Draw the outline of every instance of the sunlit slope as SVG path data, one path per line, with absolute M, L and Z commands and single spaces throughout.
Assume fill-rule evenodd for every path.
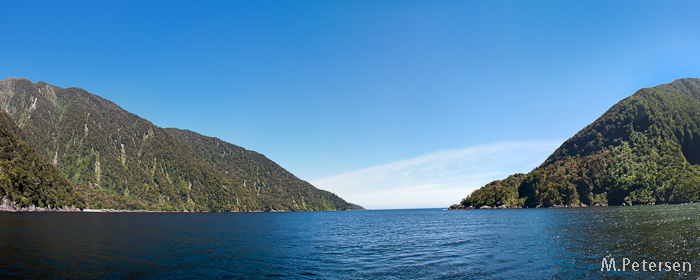
M 318 189 L 309 183 L 300 179 L 260 153 L 248 150 L 213 137 L 209 137 L 187 130 L 181 130 L 173 128 L 167 128 L 166 130 L 188 145 L 202 158 L 217 170 L 238 183 L 243 185 L 251 192 L 267 201 L 273 209 L 294 210 L 352 210 L 352 206 L 341 198 L 330 192 Z
M 27 140 L 38 152 L 55 165 L 66 178 L 74 182 L 127 200 L 131 208 L 158 210 L 191 210 L 210 211 L 227 210 L 231 211 L 264 210 L 264 205 L 246 189 L 215 170 L 195 154 L 191 149 L 164 130 L 141 118 L 124 110 L 112 102 L 78 88 L 61 88 L 41 82 L 33 83 L 25 79 L 9 78 L 0 82 L 0 107 L 9 113 L 25 134 Z
M 494 181 L 475 191 L 461 202 L 460 207 L 477 207 L 486 206 L 497 207 L 570 205 L 680 203 L 700 200 L 700 106 L 700 78 L 687 78 L 650 88 L 643 88 L 613 106 L 599 118 L 562 144 L 543 164 L 528 174 L 515 174 L 503 180 Z

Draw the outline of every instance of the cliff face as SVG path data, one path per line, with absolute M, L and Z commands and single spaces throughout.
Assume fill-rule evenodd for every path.
M 700 110 L 700 79 L 688 78 L 650 88 L 641 89 L 613 106 L 599 118 L 562 144 L 543 164 L 528 174 L 518 174 L 490 183 L 474 192 L 455 207 L 513 207 L 524 206 L 529 207 L 563 205 L 569 205 L 679 203 L 700 200 Z

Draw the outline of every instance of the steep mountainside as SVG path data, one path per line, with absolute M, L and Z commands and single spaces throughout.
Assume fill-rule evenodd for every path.
M 458 208 L 490 206 L 494 207 L 570 205 L 676 203 L 700 201 L 700 117 L 700 79 L 688 78 L 650 88 L 644 88 L 616 104 L 599 118 L 564 143 L 540 166 L 528 174 L 518 174 L 490 183 L 474 192 L 462 201 Z
M 351 205 L 332 193 L 318 189 L 305 181 L 301 180 L 263 155 L 223 141 L 217 138 L 204 136 L 195 132 L 166 127 L 166 130 L 188 145 L 203 159 L 217 170 L 248 189 L 253 193 L 271 204 L 274 209 L 295 210 L 319 210 L 354 209 Z
M 164 130 L 143 119 L 120 108 L 116 104 L 78 88 L 61 88 L 41 82 L 34 84 L 25 79 L 9 78 L 0 82 L 0 107 L 9 113 L 25 134 L 28 142 L 41 154 L 54 163 L 65 177 L 74 182 L 128 200 L 131 208 L 169 210 L 229 210 L 233 211 L 264 210 L 266 206 L 241 185 L 234 182 L 207 164 L 188 146 L 181 142 Z
M 83 207 L 83 202 L 70 183 L 60 174 L 56 168 L 24 141 L 24 135 L 8 114 L 0 109 L 0 199 L 4 198 L 16 203 L 22 207 L 31 206 L 59 208 L 65 206 Z

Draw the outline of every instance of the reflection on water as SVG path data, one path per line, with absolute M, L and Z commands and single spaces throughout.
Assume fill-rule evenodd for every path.
M 681 278 L 697 278 L 700 267 L 700 205 L 659 205 L 625 207 L 443 211 L 438 209 L 335 212 L 271 213 L 0 213 L 0 278 L 234 278 L 299 278 L 303 279 L 344 278 L 408 278 L 461 279 L 564 278 L 569 279 L 598 278 L 620 279 L 633 278 L 675 278 L 679 272 L 601 271 L 601 263 L 604 257 L 615 258 L 620 269 L 623 257 L 640 262 L 691 262 L 694 270 Z

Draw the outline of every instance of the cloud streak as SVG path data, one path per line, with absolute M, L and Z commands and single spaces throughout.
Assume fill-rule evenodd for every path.
M 493 180 L 502 179 L 514 173 L 527 173 L 543 162 L 563 141 L 548 141 L 500 142 L 426 154 L 408 159 L 358 170 L 312 181 L 313 185 L 321 189 L 331 191 L 350 202 L 356 203 L 370 209 L 417 208 L 445 207 L 458 202 L 474 190 Z

